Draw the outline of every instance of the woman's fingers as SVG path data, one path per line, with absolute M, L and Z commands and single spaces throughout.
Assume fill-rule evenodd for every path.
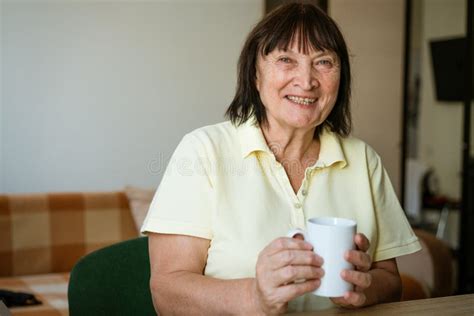
M 299 280 L 319 279 L 325 274 L 321 267 L 323 260 L 321 257 L 317 255 L 311 250 L 309 248 L 304 241 L 288 238 L 279 238 L 270 244 L 266 252 L 265 262 L 273 275 L 272 280 L 272 285 L 277 287 L 283 285 Z
M 300 296 L 306 293 L 311 292 L 317 289 L 320 285 L 321 281 L 318 279 L 311 280 L 307 280 L 303 282 L 299 283 L 293 283 L 279 287 L 277 291 L 282 300 L 287 302 Z
M 368 239 L 365 235 L 361 233 L 357 233 L 354 237 L 354 241 L 356 245 L 358 250 L 365 252 L 370 248 L 370 243 Z
M 355 291 L 346 292 L 343 297 L 331 298 L 331 299 L 335 304 L 347 307 L 356 307 L 363 306 L 366 300 L 366 295 L 362 292 L 371 285 L 372 277 L 368 272 L 372 265 L 372 263 L 370 255 L 366 253 L 370 247 L 370 242 L 364 234 L 359 233 L 355 235 L 354 240 L 357 250 L 350 250 L 345 253 L 345 259 L 356 267 L 356 270 L 343 270 L 341 273 L 341 277 L 348 282 L 355 285 Z
M 352 292 L 346 292 L 343 297 L 331 298 L 332 302 L 338 305 L 345 307 L 358 307 L 363 306 L 366 300 L 366 295 L 362 292 L 354 292 L 350 291 Z
M 302 294 L 312 291 L 318 287 L 320 283 L 319 279 L 324 273 L 321 267 L 322 259 L 314 254 L 311 245 L 305 241 L 292 238 L 281 237 L 274 240 L 261 251 L 257 259 L 255 287 L 257 303 L 263 311 L 284 312 L 288 301 Z M 298 280 L 302 280 L 301 282 L 293 283 Z
M 286 285 L 293 282 L 301 280 L 309 280 L 320 279 L 324 275 L 324 271 L 320 268 L 312 266 L 300 265 L 289 265 L 273 272 L 274 274 L 273 282 L 274 286 Z
M 272 268 L 276 270 L 289 265 L 307 265 L 319 267 L 323 265 L 323 259 L 312 251 L 310 250 L 282 250 L 282 251 L 275 253 L 269 257 L 272 263 Z
M 366 253 L 370 247 L 370 243 L 366 236 L 361 233 L 355 234 L 354 240 L 357 250 L 351 250 L 345 253 L 345 259 L 351 263 L 355 266 L 357 270 L 366 272 L 370 270 L 372 263 L 370 255 Z
M 357 250 L 351 250 L 345 253 L 345 259 L 351 263 L 355 266 L 357 270 L 366 272 L 370 270 L 372 263 L 370 255 L 366 253 L 370 247 L 370 243 L 366 236 L 361 233 L 355 234 L 354 240 Z
M 352 264 L 357 268 L 357 270 L 366 272 L 370 270 L 372 263 L 370 256 L 370 255 L 364 252 L 357 250 L 350 250 L 345 253 L 345 259 Z
M 344 298 L 350 305 L 357 306 L 355 307 L 361 306 L 365 303 L 366 299 L 366 297 L 364 293 L 362 292 L 354 292 L 350 291 L 352 292 L 346 292 L 344 296 Z
M 313 248 L 311 244 L 303 240 L 297 239 L 296 238 L 280 237 L 271 242 L 262 252 L 269 255 L 282 251 L 287 250 L 312 250 Z
M 341 273 L 341 277 L 346 281 L 362 289 L 366 289 L 367 288 L 371 285 L 372 279 L 372 278 L 371 274 L 364 272 L 357 271 L 351 270 L 343 270 Z

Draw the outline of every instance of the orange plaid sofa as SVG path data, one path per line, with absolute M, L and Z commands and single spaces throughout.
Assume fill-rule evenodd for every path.
M 123 192 L 104 192 L 100 193 L 61 193 L 39 194 L 0 194 L 0 289 L 33 293 L 43 304 L 35 306 L 10 308 L 13 315 L 68 315 L 67 288 L 69 273 L 79 258 L 95 250 L 139 235 L 132 216 L 127 198 Z

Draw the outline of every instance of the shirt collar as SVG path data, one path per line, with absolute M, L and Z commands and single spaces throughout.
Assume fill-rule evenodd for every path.
M 320 136 L 320 150 L 319 157 L 317 163 L 311 168 L 320 168 L 329 167 L 333 165 L 339 168 L 344 168 L 347 164 L 346 158 L 342 147 L 340 138 L 336 133 L 332 132 L 327 128 L 324 128 Z
M 319 158 L 315 165 L 310 169 L 329 167 L 333 165 L 342 168 L 346 166 L 347 162 L 338 135 L 325 128 L 320 135 L 320 149 Z M 273 154 L 267 144 L 263 134 L 258 124 L 255 119 L 250 118 L 246 122 L 239 126 L 237 128 L 238 135 L 241 148 L 242 157 L 245 158 L 252 153 L 262 151 L 271 154 Z
M 241 148 L 242 157 L 245 158 L 252 153 L 260 151 L 271 153 L 271 151 L 267 144 L 263 134 L 258 124 L 255 119 L 249 118 L 246 122 L 241 125 L 237 127 L 238 136 Z

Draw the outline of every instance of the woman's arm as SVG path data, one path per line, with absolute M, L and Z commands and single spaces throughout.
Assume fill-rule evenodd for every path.
M 402 288 L 401 281 L 396 262 L 396 259 L 390 259 L 373 263 L 371 270 L 369 272 L 372 277 L 372 284 L 366 291 L 366 305 L 372 305 L 372 304 L 389 302 L 400 301 Z
M 239 310 L 251 314 L 254 307 L 250 296 L 252 287 L 252 279 L 228 280 L 221 280 L 204 277 L 203 273 L 206 263 L 210 241 L 206 239 L 180 235 L 157 234 L 151 233 L 149 237 L 149 248 L 151 268 L 150 286 L 155 309 L 164 315 L 180 314 L 195 315 L 223 314 L 229 311 L 235 311 Z
M 309 244 L 303 241 L 289 238 L 278 238 L 268 245 L 260 254 L 256 269 L 258 280 L 251 278 L 244 279 L 224 280 L 203 276 L 210 241 L 206 239 L 180 235 L 156 234 L 152 232 L 149 236 L 149 246 L 151 269 L 150 286 L 155 309 L 164 315 L 213 315 L 242 314 L 255 315 L 280 312 L 285 310 L 288 301 L 298 296 L 315 289 L 319 284 L 319 279 L 323 273 L 320 267 L 322 263 L 321 259 L 314 255 Z M 295 280 L 305 279 L 309 281 L 296 284 L 288 284 Z

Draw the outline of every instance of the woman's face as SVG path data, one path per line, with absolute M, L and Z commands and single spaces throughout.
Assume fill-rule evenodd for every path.
M 340 70 L 339 61 L 336 54 L 323 51 L 311 51 L 306 55 L 298 51 L 298 43 L 294 43 L 287 51 L 276 49 L 266 56 L 259 55 L 257 62 L 257 73 L 256 84 L 261 100 L 265 107 L 268 121 L 270 127 L 277 125 L 284 128 L 311 129 L 323 123 L 330 113 L 336 102 L 340 79 Z

